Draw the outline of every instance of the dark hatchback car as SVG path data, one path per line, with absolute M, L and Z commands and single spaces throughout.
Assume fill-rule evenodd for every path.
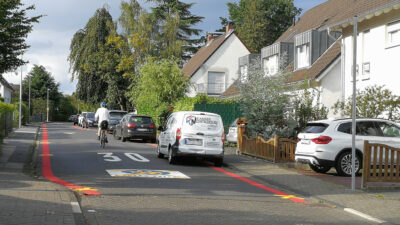
M 82 124 L 83 128 L 87 128 L 97 126 L 97 122 L 95 120 L 95 113 L 93 112 L 87 112 L 84 116 L 83 121 L 82 119 Z
M 116 126 L 120 121 L 123 117 L 123 116 L 127 114 L 127 112 L 126 111 L 116 110 L 109 110 L 110 118 L 109 124 L 108 127 L 109 132 L 112 133 L 114 132 Z
M 141 139 L 144 141 L 151 141 L 152 143 L 156 143 L 156 128 L 155 124 L 153 120 L 150 116 L 146 116 L 133 114 L 126 114 L 122 119 L 117 125 L 115 129 L 114 136 L 115 139 L 118 140 L 122 139 L 123 143 L 127 140 L 137 139 Z

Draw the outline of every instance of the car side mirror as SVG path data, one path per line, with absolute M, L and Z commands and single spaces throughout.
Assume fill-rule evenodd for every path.
M 159 131 L 163 131 L 164 130 L 163 126 L 159 126 L 158 129 Z

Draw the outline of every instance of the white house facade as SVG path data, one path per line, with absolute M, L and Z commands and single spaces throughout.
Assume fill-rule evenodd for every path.
M 238 58 L 249 54 L 250 52 L 234 31 L 227 28 L 227 32 L 213 39 L 209 40 L 207 44 L 199 50 L 199 52 L 184 66 L 183 71 L 185 75 L 190 77 L 190 83 L 193 85 L 189 89 L 187 96 L 192 97 L 196 96 L 198 94 L 206 94 L 210 96 L 220 96 L 238 77 Z
M 9 84 L 4 78 L 0 80 L 0 94 L 3 99 L 4 97 L 4 102 L 7 103 L 11 103 L 12 94 L 13 90 L 10 84 Z
M 400 95 L 400 87 L 399 89 L 400 80 L 400 3 L 396 10 L 393 6 L 388 9 L 377 16 L 367 16 L 370 18 L 359 22 L 359 32 L 357 40 L 357 89 L 362 90 L 369 86 L 378 85 L 383 85 L 397 95 Z M 343 57 L 345 61 L 343 70 L 344 74 L 344 98 L 348 98 L 352 95 L 353 85 L 352 69 L 353 61 L 353 40 L 352 25 L 350 27 L 343 29 Z

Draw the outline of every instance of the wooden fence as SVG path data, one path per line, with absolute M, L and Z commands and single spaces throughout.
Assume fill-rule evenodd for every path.
M 384 144 L 380 144 L 370 143 L 366 140 L 364 143 L 363 170 L 363 186 L 364 188 L 368 186 L 368 183 L 375 182 L 400 182 L 400 149 L 389 146 Z
M 295 151 L 297 142 L 293 140 L 287 139 L 281 139 L 277 136 L 267 141 L 260 137 L 249 138 L 246 134 L 246 125 L 238 125 L 238 144 L 239 152 L 243 154 L 250 155 L 256 157 L 262 158 L 274 162 L 293 162 L 295 159 Z

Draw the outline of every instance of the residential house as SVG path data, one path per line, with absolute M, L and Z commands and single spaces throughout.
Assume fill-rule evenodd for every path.
M 11 103 L 12 93 L 14 90 L 12 86 L 2 77 L 1 79 L 0 77 L 0 95 L 3 99 L 4 97 L 4 102 L 9 103 Z
M 343 97 L 347 98 L 351 96 L 353 92 L 353 79 L 352 75 L 353 61 L 353 17 L 357 16 L 358 25 L 356 77 L 357 81 L 357 89 L 361 90 L 368 86 L 377 85 L 383 85 L 397 95 L 400 95 L 400 90 L 399 86 L 400 80 L 399 72 L 400 52 L 400 0 L 381 0 L 377 1 L 369 0 L 360 0 L 355 3 L 354 7 L 350 8 L 344 12 L 342 16 L 335 18 L 330 27 L 330 30 L 340 31 L 343 35 L 342 40 L 342 57 Z
M 237 68 L 238 70 L 238 58 L 242 56 L 248 55 L 250 51 L 238 36 L 234 30 L 233 26 L 227 25 L 225 33 L 217 32 L 211 33 L 207 33 L 207 42 L 184 66 L 182 70 L 185 75 L 189 77 L 192 85 L 189 89 L 188 94 L 189 97 L 193 97 L 199 94 L 206 94 L 210 96 L 220 96 L 238 77 Z

